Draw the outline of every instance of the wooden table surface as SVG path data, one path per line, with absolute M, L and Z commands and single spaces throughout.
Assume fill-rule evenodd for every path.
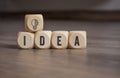
M 88 45 L 86 49 L 62 49 L 64 50 L 50 49 L 43 50 L 37 49 L 24 50 L 18 48 L 16 42 L 17 33 L 20 31 L 24 31 L 24 19 L 12 19 L 12 17 L 8 19 L 0 19 L 0 78 L 120 78 L 120 22 L 92 22 L 94 21 L 87 22 L 75 20 L 47 20 L 45 19 L 44 29 L 47 30 L 86 30 L 88 35 L 87 37 L 88 41 L 87 43 Z

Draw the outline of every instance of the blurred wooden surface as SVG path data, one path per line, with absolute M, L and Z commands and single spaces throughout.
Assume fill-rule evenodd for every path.
M 119 6 L 120 0 L 52 0 L 48 1 L 42 0 L 33 0 L 35 1 L 31 0 L 0 0 L 0 12 L 19 12 L 30 11 L 28 12 L 33 11 L 39 11 L 43 10 L 48 11 L 58 10 L 56 11 L 69 10 L 107 10 L 111 11 L 116 10 L 120 10 L 120 4 Z
M 15 18 L 19 16 L 20 17 L 22 17 L 27 14 L 43 14 L 44 18 L 48 19 L 52 19 L 59 20 L 59 19 L 64 20 L 82 20 L 87 21 L 85 20 L 90 21 L 120 21 L 120 10 L 108 11 L 104 10 L 100 11 L 102 10 L 98 11 L 100 10 L 79 10 L 81 11 L 77 10 L 74 10 L 70 11 L 72 10 L 67 10 L 59 11 L 53 10 L 55 11 L 32 11 L 28 12 L 30 11 L 20 12 L 0 12 L 0 16 L 1 20 L 3 18 L 7 18 L 5 17 L 10 18 Z
M 0 21 L 0 78 L 81 78 L 120 78 L 120 22 L 95 22 L 93 21 L 89 22 L 69 20 L 70 21 L 64 20 L 48 20 L 44 19 L 45 21 L 45 30 L 86 30 L 88 34 L 88 47 L 85 49 L 62 49 L 64 50 L 50 49 L 42 50 L 38 49 L 34 49 L 28 50 L 18 49 L 16 42 L 16 39 L 18 31 L 24 31 L 24 18 L 19 19 L 13 19 L 12 17 L 8 19 L 1 18 Z

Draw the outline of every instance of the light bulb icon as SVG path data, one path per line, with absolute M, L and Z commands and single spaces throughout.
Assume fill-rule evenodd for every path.
M 39 23 L 37 19 L 32 19 L 31 24 L 32 25 L 34 30 L 36 30 L 38 26 L 38 22 Z

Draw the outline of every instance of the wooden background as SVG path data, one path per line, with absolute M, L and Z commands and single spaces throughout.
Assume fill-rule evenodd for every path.
M 0 12 L 23 12 L 30 11 L 28 12 L 33 11 L 59 11 L 70 10 L 74 10 L 72 11 L 77 10 L 105 10 L 109 11 L 120 10 L 120 4 L 119 6 L 120 0 L 0 0 Z
M 0 19 L 0 78 L 81 78 L 120 78 L 120 22 L 114 21 L 115 22 L 109 21 L 90 21 L 70 20 L 66 20 L 44 19 L 44 29 L 47 30 L 86 30 L 88 35 L 87 36 L 87 43 L 88 45 L 86 49 L 62 49 L 64 50 L 50 49 L 43 50 L 37 49 L 33 49 L 27 50 L 19 49 L 16 43 L 16 39 L 18 31 L 24 31 L 24 16 L 17 17 L 13 16 L 2 16 Z

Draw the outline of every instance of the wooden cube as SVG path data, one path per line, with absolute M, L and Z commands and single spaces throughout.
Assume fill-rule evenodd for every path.
M 67 48 L 68 44 L 68 31 L 53 31 L 52 36 L 52 48 L 63 49 Z
M 86 31 L 70 31 L 69 36 L 69 48 L 86 48 L 87 44 L 86 33 Z
M 31 32 L 35 32 L 43 29 L 43 16 L 40 14 L 28 14 L 26 15 L 25 16 L 25 27 L 26 31 Z
M 46 49 L 51 47 L 51 36 L 52 32 L 50 31 L 39 31 L 35 33 L 35 47 L 38 48 L 42 49 Z
M 33 33 L 25 32 L 20 32 L 18 33 L 17 42 L 19 47 L 25 49 L 29 49 L 34 47 L 34 34 Z

